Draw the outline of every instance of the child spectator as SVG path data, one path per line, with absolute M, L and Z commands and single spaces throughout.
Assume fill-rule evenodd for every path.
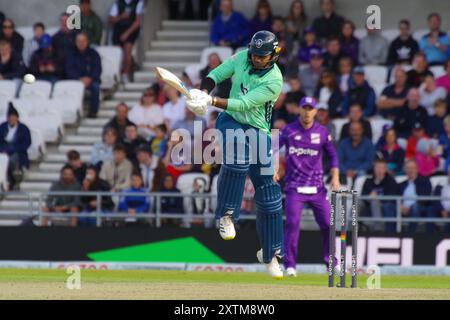
M 437 99 L 434 104 L 434 115 L 428 118 L 426 130 L 428 135 L 432 138 L 439 138 L 440 135 L 445 134 L 444 125 L 444 119 L 447 113 L 447 102 L 443 99 Z
M 64 62 L 59 59 L 55 53 L 52 46 L 52 39 L 48 34 L 44 34 L 39 41 L 39 49 L 33 53 L 30 63 L 29 68 L 30 72 L 39 80 L 45 80 L 53 83 L 63 78 L 64 76 Z
M 156 126 L 155 131 L 155 136 L 151 141 L 151 149 L 153 154 L 158 157 L 162 158 L 165 156 L 168 144 L 167 133 L 167 127 L 163 124 Z
M 25 42 L 23 52 L 23 58 L 24 64 L 28 67 L 30 66 L 31 58 L 34 52 L 38 50 L 40 46 L 39 45 L 39 41 L 41 38 L 45 33 L 45 27 L 43 23 L 39 22 L 33 25 L 33 37 Z
M 131 187 L 123 190 L 123 193 L 134 194 L 132 195 L 126 195 L 121 197 L 118 208 L 119 212 L 125 212 L 130 214 L 130 218 L 126 218 L 126 222 L 137 222 L 136 215 L 142 213 L 148 213 L 150 208 L 150 200 L 146 193 L 148 192 L 146 188 L 144 188 L 143 181 L 141 176 L 139 172 L 134 172 L 131 176 Z

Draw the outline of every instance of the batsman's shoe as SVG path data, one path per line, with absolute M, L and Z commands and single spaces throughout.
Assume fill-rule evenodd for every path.
M 232 214 L 228 213 L 224 215 L 224 216 L 220 218 L 219 223 L 219 230 L 221 237 L 225 240 L 232 240 L 235 238 L 236 234 L 234 223 L 232 218 Z
M 287 276 L 292 277 L 296 277 L 297 275 L 296 269 L 291 267 L 290 267 L 286 269 L 286 272 Z
M 276 279 L 282 279 L 283 277 L 283 272 L 280 265 L 276 254 L 272 259 L 271 262 L 267 264 L 263 262 L 263 252 L 261 248 L 257 253 L 256 255 L 259 262 L 265 264 L 268 272 L 270 276 Z

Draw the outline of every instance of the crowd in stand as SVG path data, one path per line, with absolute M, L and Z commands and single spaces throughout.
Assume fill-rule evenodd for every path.
M 417 41 L 412 37 L 410 21 L 403 19 L 398 22 L 399 36 L 389 43 L 380 30 L 367 30 L 367 35 L 360 39 L 355 36 L 355 24 L 336 12 L 333 0 L 318 0 L 322 13 L 317 17 L 309 16 L 301 0 L 293 0 L 286 17 L 273 16 L 270 1 L 259 0 L 254 15 L 250 20 L 235 10 L 231 0 L 221 0 L 211 28 L 210 40 L 212 45 L 239 49 L 247 45 L 252 34 L 260 30 L 270 30 L 275 33 L 283 50 L 278 63 L 285 78 L 285 89 L 275 105 L 272 121 L 273 128 L 281 129 L 287 124 L 298 119 L 299 113 L 298 102 L 306 95 L 314 96 L 320 104 L 317 121 L 326 126 L 336 142 L 340 163 L 341 181 L 350 187 L 359 176 L 371 175 L 364 184 L 361 194 L 370 196 L 391 195 L 415 196 L 432 195 L 450 196 L 450 181 L 445 185 L 431 188 L 430 177 L 450 173 L 450 36 L 441 29 L 440 13 L 430 13 L 426 18 L 430 31 Z M 117 105 L 116 114 L 104 128 L 102 141 L 94 145 L 89 165 L 84 164 L 75 150 L 68 153 L 68 164 L 61 170 L 61 180 L 52 186 L 52 190 L 79 190 L 139 193 L 149 191 L 180 192 L 176 187 L 177 180 L 182 173 L 193 172 L 205 173 L 212 178 L 218 173 L 220 165 L 194 165 L 184 161 L 176 161 L 170 157 L 171 150 L 181 141 L 170 141 L 170 135 L 178 129 L 185 129 L 193 133 L 195 121 L 201 121 L 204 130 L 213 127 L 219 112 L 211 110 L 205 118 L 198 117 L 184 107 L 184 99 L 177 91 L 158 81 L 143 92 L 140 102 L 133 107 L 121 102 Z M 96 32 L 86 31 L 75 36 L 63 28 L 52 38 L 46 36 L 42 24 L 34 26 L 36 41 L 25 48 L 40 47 L 28 61 L 51 59 L 54 68 L 39 64 L 37 75 L 52 81 L 52 77 L 65 75 L 71 78 L 84 78 L 85 74 L 75 71 L 84 66 L 83 53 Z M 10 41 L 0 41 L 0 76 L 8 77 L 10 68 L 24 69 L 20 53 L 13 58 L 9 52 L 20 52 L 29 57 L 28 49 L 22 52 L 23 39 L 6 30 L 13 21 L 4 19 L 2 38 Z M 429 202 L 404 200 L 401 206 L 401 214 L 406 217 L 448 217 L 450 210 L 449 200 Z M 98 205 L 93 197 L 73 197 L 62 204 L 53 199 L 48 201 L 46 210 L 81 211 L 88 212 L 96 211 Z M 135 15 L 128 16 L 124 25 L 116 24 L 117 35 L 125 30 L 115 41 L 119 44 L 138 37 L 138 17 L 142 9 L 137 1 L 133 1 Z M 207 74 L 221 63 L 219 54 L 213 53 L 209 57 L 207 66 L 197 74 L 186 69 L 182 77 L 189 87 L 196 87 Z M 119 209 L 133 214 L 148 211 L 154 204 L 144 197 L 122 197 L 118 204 Z M 366 66 L 386 66 L 389 71 L 383 82 L 389 83 L 378 95 L 367 79 Z M 397 211 L 393 201 L 372 201 L 366 203 L 371 214 L 394 217 Z M 165 197 L 162 202 L 162 213 L 183 213 L 183 205 L 177 197 Z M 372 119 L 389 119 L 393 125 L 385 125 L 380 139 L 373 144 Z M 111 11 L 111 22 L 117 23 L 124 14 L 123 5 L 130 1 L 119 1 Z M 227 97 L 231 82 L 224 82 L 218 88 L 217 96 Z M 445 73 L 437 78 L 430 69 L 431 66 L 443 66 Z M 334 119 L 347 119 L 338 137 Z M 102 210 L 111 211 L 115 202 L 107 198 Z M 92 88 L 98 79 L 97 74 L 84 84 Z M 251 212 L 251 205 L 244 201 L 242 210 Z M 394 179 L 399 176 L 406 176 L 407 180 L 399 184 Z M 128 73 L 131 61 L 125 58 L 124 69 Z M 385 228 L 390 231 L 396 228 L 391 222 Z M 409 231 L 414 232 L 417 224 L 409 224 Z M 5 54 L 10 56 L 7 65 L 3 64 Z M 429 223 L 427 230 L 432 231 L 436 226 Z M 70 45 L 78 49 L 68 53 Z M 91 110 L 94 114 L 98 109 L 98 105 Z M 60 59 L 66 60 L 65 64 L 59 64 Z M 247 194 L 251 196 L 252 192 L 249 186 Z M 450 233 L 450 224 L 444 228 Z M 130 49 L 125 43 L 124 50 Z

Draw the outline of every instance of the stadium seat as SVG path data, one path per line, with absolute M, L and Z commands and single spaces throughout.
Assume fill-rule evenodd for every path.
M 77 121 L 77 117 L 82 115 L 84 91 L 85 89 L 82 82 L 74 80 L 64 80 L 56 82 L 54 86 L 52 98 L 49 102 L 61 110 L 63 117 L 64 123 L 74 123 Z
M 375 143 L 377 142 L 382 135 L 383 133 L 383 126 L 386 125 L 393 125 L 393 121 L 388 119 L 379 118 L 375 118 L 370 120 L 372 129 L 372 142 Z
M 380 97 L 382 92 L 387 85 L 386 84 L 378 83 L 380 84 L 375 84 L 372 86 L 375 92 L 377 100 Z
M 112 89 L 120 80 L 122 60 L 122 49 L 117 46 L 97 46 L 96 49 L 100 56 L 102 65 L 101 86 L 102 89 Z
M 397 29 L 385 29 L 387 30 L 382 30 L 382 36 L 384 36 L 389 42 L 390 43 L 397 37 L 399 36 L 399 30 Z
M 367 35 L 367 31 L 364 27 L 364 29 L 356 29 L 354 33 L 354 36 L 360 40 L 366 36 Z
M 3 190 L 7 190 L 8 186 L 8 178 L 7 171 L 9 159 L 8 155 L 3 153 L 0 153 L 0 178 L 1 188 L 2 186 Z
M 40 159 L 41 156 L 45 154 L 46 150 L 46 147 L 45 142 L 42 137 L 41 132 L 33 128 L 29 128 L 30 130 L 31 137 L 32 143 L 29 149 L 28 150 L 28 156 L 30 160 L 36 160 Z
M 204 48 L 201 54 L 200 64 L 205 67 L 208 63 L 208 58 L 210 54 L 214 53 L 218 54 L 221 60 L 223 61 L 232 56 L 233 52 L 232 49 L 227 47 L 214 46 L 212 47 Z
M 436 79 L 446 74 L 446 72 L 443 66 L 434 66 L 430 67 L 430 70 L 433 74 Z
M 413 32 L 413 38 L 419 42 L 423 36 L 429 33 L 429 30 L 427 29 L 420 29 Z
M 386 66 L 372 65 L 367 65 L 365 66 L 364 67 L 365 75 L 366 79 L 371 86 L 374 86 L 378 84 L 386 84 L 388 70 Z
M 12 99 L 16 97 L 17 89 L 17 82 L 13 80 L 0 80 L 0 100 L 4 99 L 7 100 Z
M 430 177 L 430 181 L 432 186 L 433 192 L 437 186 L 445 186 L 449 184 L 449 180 L 448 176 L 444 175 L 440 176 L 436 176 Z
M 51 95 L 52 88 L 52 84 L 51 83 L 47 81 L 38 80 L 31 84 L 23 84 L 20 89 L 19 98 L 36 98 L 40 97 L 45 99 L 49 99 Z
M 335 126 L 336 132 L 336 140 L 340 140 L 339 139 L 341 135 L 342 128 L 344 125 L 344 124 L 348 122 L 348 119 L 346 118 L 339 118 L 337 119 L 332 120 L 332 121 Z
M 21 118 L 21 121 L 29 127 L 37 130 L 41 132 L 43 139 L 47 142 L 56 142 L 58 139 L 60 134 L 64 134 L 64 130 L 61 111 L 50 109 L 46 101 L 50 100 L 37 97 L 32 99 L 28 98 L 21 98 L 13 100 L 14 105 L 18 111 Z
M 389 80 L 389 84 L 393 84 L 395 80 L 395 68 L 397 67 L 394 67 L 391 72 L 390 75 Z M 403 65 L 401 66 L 404 71 L 405 69 L 405 72 L 407 72 L 413 68 L 412 65 Z
M 18 32 L 24 39 L 26 41 L 33 38 L 33 30 L 32 26 L 22 26 L 20 27 L 15 27 L 16 32 Z
M 200 84 L 201 80 L 200 76 L 200 72 L 204 67 L 203 65 L 199 64 L 191 64 L 187 65 L 184 72 L 187 74 L 191 81 L 192 81 L 194 86 Z M 195 82 L 200 82 L 198 83 L 194 83 Z
M 58 27 L 47 27 L 46 29 L 46 33 L 52 36 L 58 32 L 60 28 Z
M 400 175 L 402 176 L 395 176 L 395 179 L 398 184 L 399 184 L 407 180 L 409 178 L 405 175 Z

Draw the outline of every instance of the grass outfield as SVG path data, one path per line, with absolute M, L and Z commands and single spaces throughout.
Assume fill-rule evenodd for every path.
M 327 288 L 327 275 L 301 274 L 296 278 L 286 278 L 282 280 L 273 280 L 263 273 L 236 273 L 130 270 L 123 271 L 113 270 L 81 270 L 81 290 L 70 290 L 66 288 L 67 275 L 64 270 L 20 269 L 0 269 L 0 299 L 450 299 L 450 277 L 438 276 L 381 276 L 381 290 L 371 290 L 365 289 L 367 276 L 359 276 L 359 289 L 351 289 Z M 349 275 L 346 283 L 351 284 Z

